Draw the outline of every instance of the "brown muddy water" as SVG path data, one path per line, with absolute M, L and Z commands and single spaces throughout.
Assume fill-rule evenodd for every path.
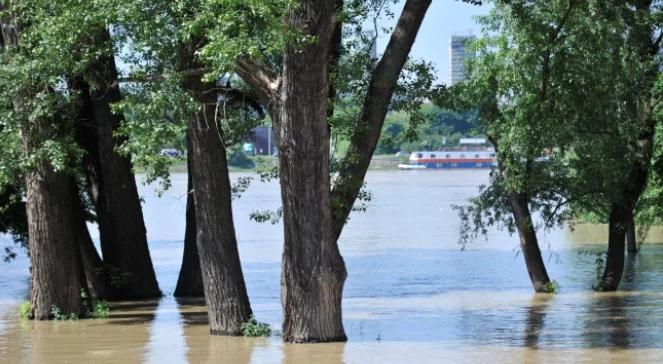
M 638 257 L 628 260 L 621 292 L 596 294 L 590 288 L 596 274 L 595 253 L 605 251 L 606 231 L 605 226 L 578 226 L 544 233 L 541 242 L 550 273 L 562 289 L 558 295 L 533 295 L 515 236 L 492 230 L 487 238 L 473 242 L 462 252 L 457 244 L 459 220 L 453 208 L 475 194 L 479 185 L 487 182 L 487 171 L 387 171 L 368 173 L 368 187 L 374 195 L 367 212 L 353 214 L 340 242 L 349 273 L 344 294 L 344 321 L 349 340 L 347 344 L 283 345 L 278 336 L 280 322 L 279 284 L 282 226 L 250 222 L 247 215 L 253 210 L 279 207 L 278 181 L 264 184 L 257 181 L 235 203 L 235 218 L 242 261 L 252 305 L 258 320 L 270 323 L 277 332 L 273 337 L 256 339 L 209 337 L 204 306 L 198 301 L 176 301 L 172 296 L 180 263 L 184 228 L 186 175 L 173 175 L 173 187 L 160 198 L 154 195 L 155 186 L 141 186 L 152 255 L 164 296 L 162 300 L 114 304 L 111 319 L 70 322 L 31 322 L 18 319 L 18 307 L 28 294 L 28 262 L 24 256 L 11 263 L 0 263 L 0 363 L 378 363 L 435 363 L 448 362 L 499 363 L 608 362 L 631 363 L 663 361 L 663 244 L 663 231 L 653 231 Z

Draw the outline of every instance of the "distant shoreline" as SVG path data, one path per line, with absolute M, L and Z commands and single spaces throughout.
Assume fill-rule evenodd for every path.
M 398 164 L 407 162 L 408 157 L 398 156 L 388 154 L 384 155 L 377 155 L 373 157 L 370 165 L 369 170 L 398 170 Z M 277 157 L 259 157 L 261 161 L 256 163 L 256 167 L 250 168 L 244 168 L 229 166 L 229 170 L 231 173 L 244 172 L 254 172 L 258 170 L 258 166 L 262 163 L 272 164 L 277 162 Z M 169 173 L 186 173 L 187 171 L 186 161 L 182 160 L 169 166 Z M 136 168 L 136 174 L 142 174 L 146 171 L 141 168 Z

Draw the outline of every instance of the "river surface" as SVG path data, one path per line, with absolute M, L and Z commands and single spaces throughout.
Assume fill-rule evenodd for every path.
M 353 213 L 339 243 L 349 271 L 343 298 L 344 322 L 349 341 L 343 344 L 283 345 L 278 335 L 281 319 L 279 290 L 282 226 L 250 221 L 248 215 L 255 210 L 277 209 L 280 205 L 278 181 L 261 183 L 257 177 L 247 191 L 234 202 L 234 214 L 242 262 L 252 306 L 258 320 L 271 324 L 276 333 L 268 339 L 209 337 L 204 306 L 200 301 L 178 301 L 172 297 L 180 264 L 185 223 L 186 175 L 172 175 L 173 187 L 158 198 L 154 186 L 140 185 L 152 257 L 164 296 L 162 300 L 114 304 L 110 319 L 69 322 L 31 322 L 18 319 L 18 306 L 28 295 L 28 259 L 22 256 L 10 263 L 0 263 L 0 362 L 7 363 L 392 363 L 429 363 L 452 362 L 486 363 L 543 362 L 662 362 L 663 354 L 663 250 L 661 230 L 651 232 L 638 257 L 628 260 L 622 289 L 616 293 L 595 293 L 590 289 L 596 275 L 596 253 L 606 250 L 606 226 L 584 225 L 541 233 L 541 245 L 550 274 L 561 289 L 557 295 L 534 295 L 515 236 L 492 229 L 486 239 L 473 240 L 463 252 L 458 244 L 460 219 L 452 206 L 465 203 L 488 178 L 488 171 L 371 171 L 366 179 L 373 198 L 365 213 Z M 234 179 L 248 174 L 232 174 Z

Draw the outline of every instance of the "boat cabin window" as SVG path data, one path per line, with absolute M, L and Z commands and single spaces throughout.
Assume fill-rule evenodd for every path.
M 481 155 L 477 154 L 476 153 L 475 158 L 479 158 L 480 156 Z
M 432 159 L 436 158 L 436 155 L 435 154 L 431 154 L 430 157 Z
M 450 154 L 446 154 L 445 158 L 446 157 L 447 158 L 451 158 L 451 155 Z
M 423 154 L 421 153 L 417 153 L 417 158 L 423 158 Z

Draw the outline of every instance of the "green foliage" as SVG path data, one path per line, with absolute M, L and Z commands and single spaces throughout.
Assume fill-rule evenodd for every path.
M 78 314 L 71 312 L 73 313 L 67 314 L 62 312 L 60 308 L 55 305 L 54 304 L 51 308 L 50 312 L 53 318 L 58 321 L 75 321 L 79 319 L 79 318 Z
M 436 150 L 447 148 L 457 147 L 460 139 L 466 136 L 475 134 L 474 129 L 478 122 L 478 117 L 475 111 L 469 112 L 458 112 L 437 107 L 429 102 L 420 106 L 418 113 L 423 119 L 416 126 L 412 126 L 410 114 L 405 111 L 392 112 L 387 115 L 376 153 L 381 154 L 391 154 L 401 151 L 407 153 L 419 150 Z
M 81 296 L 83 303 L 83 310 L 87 317 L 101 319 L 107 319 L 110 315 L 110 305 L 107 301 L 103 300 L 91 300 L 88 293 L 86 289 L 81 289 Z
M 249 187 L 253 179 L 252 177 L 239 177 L 236 183 L 232 185 L 231 190 L 231 195 L 233 199 L 236 199 L 240 198 L 242 193 L 246 191 Z
M 28 319 L 32 309 L 31 303 L 28 301 L 24 301 L 19 307 L 19 317 L 22 319 Z
M 249 218 L 254 221 L 260 223 L 269 222 L 273 225 L 278 224 L 283 214 L 283 210 L 281 207 L 276 210 L 258 210 L 251 212 Z
M 28 250 L 28 234 L 27 219 L 26 204 L 23 200 L 23 195 L 21 190 L 17 189 L 13 186 L 7 186 L 4 188 L 0 188 L 0 233 L 11 235 L 13 242 L 26 251 Z M 4 249 L 4 254 L 3 261 L 8 262 L 15 258 L 17 254 L 13 246 L 6 246 Z
M 105 319 L 109 317 L 111 309 L 110 308 L 110 304 L 107 302 L 103 300 L 95 300 L 92 304 L 92 309 L 89 313 L 90 316 L 96 318 L 101 319 Z
M 134 165 L 146 171 L 145 178 L 145 183 L 151 183 L 157 180 L 161 180 L 161 188 L 165 190 L 170 187 L 170 183 L 168 169 L 175 163 L 182 160 L 160 155 L 159 151 L 165 147 L 174 147 L 179 150 L 185 150 L 186 122 L 196 110 L 197 104 L 192 97 L 179 88 L 179 80 L 176 75 L 166 75 L 157 82 L 123 86 L 123 100 L 114 107 L 115 112 L 122 113 L 126 116 L 126 120 L 115 133 L 125 140 L 119 147 L 119 151 L 132 158 Z
M 462 242 L 468 237 L 485 234 L 490 225 L 504 226 L 513 232 L 513 222 L 505 196 L 512 192 L 525 194 L 529 200 L 530 209 L 542 217 L 541 226 L 548 228 L 582 215 L 604 218 L 612 203 L 620 203 L 624 197 L 625 179 L 636 155 L 637 139 L 644 125 L 632 108 L 632 102 L 648 92 L 643 86 L 651 76 L 651 63 L 642 60 L 634 49 L 638 41 L 622 36 L 647 25 L 647 17 L 638 18 L 637 8 L 610 2 L 573 2 L 559 0 L 548 2 L 532 2 L 525 6 L 520 3 L 496 1 L 490 15 L 478 19 L 483 26 L 483 37 L 468 46 L 477 54 L 467 64 L 468 80 L 450 88 L 440 87 L 434 100 L 440 107 L 458 110 L 477 110 L 479 119 L 477 128 L 495 144 L 500 169 L 492 175 L 490 186 L 484 187 L 470 205 L 459 209 L 463 221 Z
M 254 315 L 251 315 L 250 319 L 246 322 L 241 324 L 241 329 L 244 336 L 249 337 L 254 337 L 269 336 L 271 332 L 270 325 L 265 323 L 258 322 Z
M 555 294 L 559 293 L 560 287 L 559 289 L 559 284 L 555 280 L 551 280 L 546 283 L 544 287 L 544 290 L 546 293 Z

